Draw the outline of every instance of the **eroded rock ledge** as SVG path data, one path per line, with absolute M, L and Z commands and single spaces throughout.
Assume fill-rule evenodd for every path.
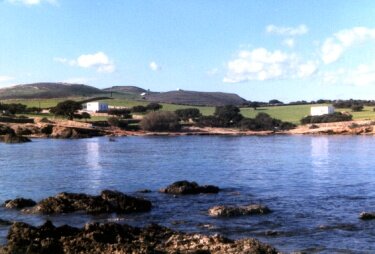
M 28 205 L 30 208 L 23 209 L 24 212 L 29 213 L 51 214 L 68 213 L 79 211 L 83 211 L 89 214 L 110 213 L 114 212 L 119 213 L 144 212 L 150 211 L 152 207 L 151 202 L 147 200 L 129 196 L 117 191 L 107 190 L 103 190 L 99 196 L 95 196 L 79 193 L 65 193 L 67 192 L 60 193 L 53 197 L 49 197 L 42 200 L 32 207 L 32 199 Z M 7 208 L 14 208 L 19 209 L 24 207 L 17 205 L 19 199 L 9 200 L 3 205 Z M 11 206 L 10 204 L 16 204 Z
M 160 189 L 160 192 L 164 193 L 173 194 L 185 195 L 190 194 L 211 193 L 217 193 L 220 191 L 219 187 L 211 185 L 207 185 L 201 186 L 199 185 L 195 182 L 181 181 L 177 181 L 163 189 Z
M 255 204 L 251 204 L 253 205 L 239 206 L 226 206 L 222 205 L 213 207 L 208 210 L 209 217 L 210 216 L 215 217 L 231 217 L 247 215 L 261 215 L 271 213 L 271 210 L 266 206 Z
M 276 249 L 255 239 L 243 239 L 234 241 L 220 236 L 207 236 L 199 234 L 189 234 L 177 232 L 167 228 L 156 225 L 152 225 L 145 228 L 139 228 L 114 223 L 100 224 L 96 223 L 92 224 L 87 224 L 81 229 L 68 226 L 55 227 L 51 222 L 47 221 L 45 224 L 39 227 L 34 227 L 25 223 L 17 222 L 12 225 L 8 234 L 8 243 L 4 246 L 0 248 L 0 253 L 8 254 L 13 253 L 53 253 L 57 254 L 64 253 L 88 253 L 99 254 L 114 253 L 118 254 L 133 253 L 145 254 L 150 253 L 206 253 L 219 254 L 223 253 L 232 254 L 257 253 L 272 254 L 277 253 Z

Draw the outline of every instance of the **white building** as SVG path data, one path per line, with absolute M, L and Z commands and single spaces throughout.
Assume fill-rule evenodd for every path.
M 311 107 L 310 115 L 313 116 L 317 116 L 326 114 L 330 114 L 334 113 L 334 107 L 330 105 L 328 106 L 319 106 Z
M 86 110 L 92 112 L 104 112 L 108 111 L 108 105 L 107 103 L 97 102 L 88 102 L 86 105 Z

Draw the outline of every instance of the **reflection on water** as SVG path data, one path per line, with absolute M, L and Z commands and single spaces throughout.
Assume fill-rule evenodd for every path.
M 375 253 L 375 221 L 362 222 L 357 218 L 361 211 L 373 211 L 375 206 L 375 157 L 373 153 L 375 146 L 375 137 L 335 136 L 206 137 L 122 137 L 110 143 L 107 138 L 98 138 L 78 140 L 57 140 L 39 139 L 27 144 L 15 146 L 0 144 L 0 203 L 7 199 L 23 197 L 39 200 L 63 191 L 97 194 L 104 189 L 113 189 L 135 195 L 143 195 L 155 204 L 150 213 L 131 215 L 121 215 L 121 221 L 135 225 L 143 225 L 155 222 L 179 230 L 212 234 L 219 233 L 231 238 L 254 237 L 273 245 L 283 252 L 301 251 L 309 253 L 318 249 L 323 253 L 336 253 L 340 248 L 341 253 Z M 208 217 L 206 212 L 210 207 L 221 204 L 245 205 L 250 203 L 261 203 L 270 207 L 274 212 L 265 216 L 246 216 L 222 220 Z M 177 180 L 187 180 L 220 186 L 225 190 L 217 195 L 201 195 L 176 198 L 156 191 Z M 7 210 L 0 207 L 0 219 L 19 220 L 39 225 L 46 217 Z M 98 218 L 79 214 L 48 217 L 59 225 L 66 223 L 77 226 Z M 0 227 L 0 242 L 5 240 L 7 227 Z M 145 194 L 135 193 L 141 189 L 151 189 L 153 193 Z M 100 219 L 104 221 L 116 215 L 102 215 Z M 277 233 L 271 236 L 265 233 L 270 230 Z M 343 228 L 339 225 L 356 225 Z M 202 228 L 207 223 L 210 227 Z
M 100 161 L 100 144 L 98 139 L 92 139 L 94 140 L 89 140 L 86 144 L 86 153 L 87 175 L 87 179 L 89 179 L 90 183 L 94 189 L 95 189 L 101 185 L 101 181 L 103 172 L 103 168 Z
M 311 152 L 312 166 L 314 167 L 314 171 L 319 172 L 319 171 L 327 169 L 326 166 L 328 165 L 329 153 L 329 137 L 325 136 L 321 136 L 319 137 L 312 137 L 311 140 Z

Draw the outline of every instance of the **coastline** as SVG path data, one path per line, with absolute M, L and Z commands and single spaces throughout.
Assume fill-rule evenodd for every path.
M 154 132 L 139 130 L 135 131 L 125 130 L 115 127 L 93 127 L 91 123 L 65 120 L 57 120 L 44 122 L 40 119 L 36 118 L 34 123 L 21 124 L 9 123 L 1 123 L 0 125 L 5 126 L 14 130 L 16 134 L 30 138 L 60 138 L 64 139 L 69 138 L 87 138 L 99 136 L 119 137 L 130 136 L 259 136 L 282 135 L 375 135 L 375 122 L 370 120 L 360 120 L 343 122 L 327 123 L 300 125 L 293 129 L 282 131 L 257 131 L 243 130 L 231 128 L 224 128 L 204 127 L 186 126 L 177 132 Z M 49 129 L 49 132 L 44 131 Z

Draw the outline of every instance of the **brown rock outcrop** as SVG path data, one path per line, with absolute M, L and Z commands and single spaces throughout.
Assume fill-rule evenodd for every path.
M 218 193 L 220 189 L 216 186 L 210 185 L 199 186 L 196 182 L 180 181 L 178 181 L 166 187 L 165 189 L 161 189 L 160 192 L 164 193 L 173 194 L 179 194 L 183 195 L 190 194 L 211 193 Z
M 234 241 L 220 236 L 208 236 L 197 234 L 188 234 L 173 231 L 167 228 L 156 225 L 152 225 L 145 228 L 139 228 L 112 223 L 102 224 L 95 223 L 86 225 L 80 229 L 68 226 L 55 227 L 51 222 L 47 221 L 45 224 L 39 227 L 34 227 L 27 224 L 18 222 L 13 224 L 10 229 L 8 235 L 8 243 L 4 246 L 0 248 L 0 253 L 8 254 L 13 253 L 53 253 L 57 254 L 64 253 L 98 254 L 115 253 L 119 254 L 132 253 L 142 254 L 155 253 L 206 253 L 219 254 L 223 253 L 232 254 L 258 253 L 267 254 L 277 254 L 276 249 L 268 245 L 262 243 L 254 239 L 243 239 Z
M 272 211 L 266 206 L 255 204 L 251 204 L 253 205 L 241 206 L 223 206 L 223 205 L 210 208 L 208 211 L 209 216 L 218 217 L 230 217 L 246 215 L 261 215 L 270 213 Z

